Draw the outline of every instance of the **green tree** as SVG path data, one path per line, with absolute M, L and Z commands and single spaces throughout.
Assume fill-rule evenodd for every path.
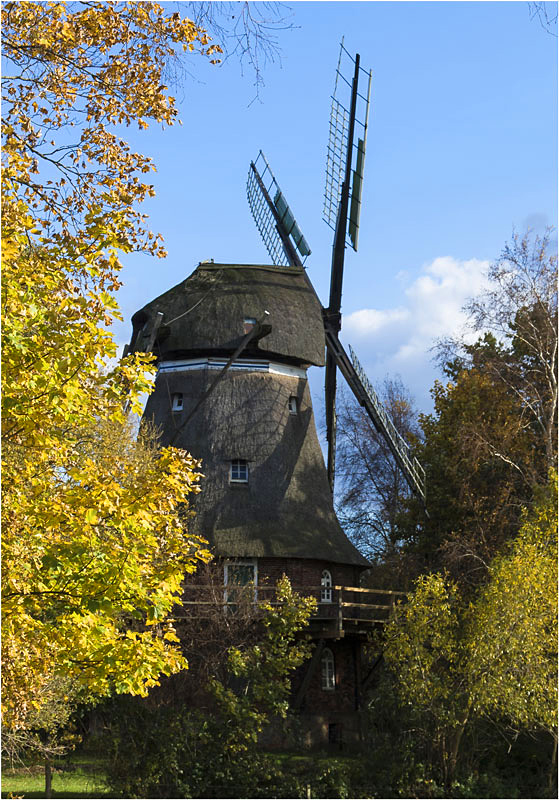
M 385 661 L 395 676 L 398 694 L 404 706 L 411 705 L 422 719 L 426 735 L 433 742 L 433 757 L 443 781 L 447 787 L 454 777 L 461 740 L 471 712 L 470 683 L 465 669 L 463 631 L 464 627 L 463 606 L 458 587 L 442 575 L 435 574 L 418 577 L 414 591 L 397 612 L 387 627 L 384 654 Z
M 165 621 L 174 605 L 180 602 L 184 576 L 208 556 L 201 541 L 187 532 L 188 495 L 197 489 L 196 461 L 182 451 L 158 451 L 154 442 L 144 435 L 135 440 L 129 424 L 98 419 L 92 427 L 67 428 L 65 450 L 50 464 L 35 463 L 10 450 L 4 468 L 3 543 L 3 679 L 4 725 L 15 730 L 26 727 L 35 710 L 42 708 L 46 688 L 56 676 L 74 677 L 88 696 L 118 692 L 146 693 L 162 673 L 168 674 L 186 666 L 172 625 Z
M 555 323 L 557 308 L 557 257 L 550 252 L 549 237 L 515 237 L 489 271 L 489 290 L 467 304 L 472 331 L 479 338 L 471 345 L 464 339 L 439 343 L 439 358 L 449 381 L 434 384 L 434 413 L 420 417 L 425 440 L 417 455 L 426 469 L 429 518 L 411 504 L 412 513 L 400 518 L 402 537 L 408 542 L 408 552 L 416 556 L 418 570 L 447 568 L 456 579 L 474 586 L 485 580 L 492 557 L 518 532 L 522 507 L 530 505 L 539 486 L 545 485 L 549 468 L 555 463 L 557 452 L 557 334 Z
M 557 724 L 557 554 L 557 474 L 552 472 L 548 485 L 539 491 L 533 508 L 525 513 L 519 534 L 491 564 L 490 581 L 480 592 L 473 606 L 468 632 L 468 655 L 473 682 L 477 685 L 476 705 L 480 711 L 490 716 L 496 715 L 522 729 L 546 730 L 556 738 Z
M 521 504 L 530 502 L 533 488 L 511 462 L 529 467 L 537 455 L 533 436 L 523 425 L 521 409 L 503 384 L 497 381 L 480 363 L 460 371 L 455 380 L 445 385 L 437 381 L 433 390 L 434 413 L 420 418 L 424 436 L 419 457 L 426 471 L 428 518 L 412 501 L 410 515 L 400 517 L 402 536 L 407 542 L 407 549 L 420 570 L 446 568 L 459 582 L 475 586 L 485 579 L 490 561 L 507 540 L 518 532 Z M 485 444 L 490 438 L 498 452 L 490 452 Z M 484 342 L 479 347 L 493 346 L 492 342 Z
M 400 700 L 422 716 L 427 731 L 435 743 L 441 776 L 447 787 L 455 776 L 462 742 L 467 727 L 485 717 L 498 725 L 507 725 L 518 732 L 545 731 L 552 736 L 556 753 L 557 727 L 557 641 L 557 512 L 556 508 L 557 478 L 552 474 L 549 484 L 539 492 L 534 507 L 524 512 L 524 521 L 517 537 L 491 562 L 487 583 L 469 597 L 452 581 L 440 573 L 421 576 L 406 603 L 402 604 L 387 628 L 384 656 L 395 678 Z
M 522 472 L 526 481 L 534 485 L 545 484 L 548 470 L 555 466 L 557 453 L 557 377 L 558 338 L 556 322 L 557 318 L 557 254 L 551 250 L 550 230 L 542 237 L 527 234 L 522 237 L 515 234 L 505 246 L 499 259 L 491 265 L 488 275 L 490 282 L 488 290 L 468 303 L 466 309 L 469 313 L 473 332 L 489 331 L 497 337 L 499 345 L 483 352 L 483 366 L 515 399 L 521 411 L 524 425 L 532 434 L 540 458 L 528 470 L 522 462 L 518 464 L 499 443 L 479 435 L 488 452 L 509 462 Z M 465 356 L 465 365 L 475 363 L 476 349 L 462 343 L 457 343 L 457 357 Z
M 127 796 L 167 797 L 172 796 L 195 797 L 238 797 L 241 792 L 246 796 L 277 796 L 278 787 L 284 786 L 285 778 L 272 760 L 258 750 L 257 743 L 266 725 L 273 719 L 277 722 L 287 715 L 291 674 L 310 655 L 310 646 L 301 634 L 315 605 L 315 599 L 299 597 L 292 589 L 285 575 L 278 583 L 274 602 L 259 605 L 259 616 L 253 622 L 253 641 L 229 648 L 227 659 L 228 677 L 222 680 L 212 677 L 208 686 L 214 702 L 201 711 L 192 709 L 188 704 L 162 700 L 162 691 L 155 692 L 144 701 L 122 697 L 110 719 L 112 750 L 108 779 L 115 790 Z M 293 786 L 286 793 L 293 797 Z

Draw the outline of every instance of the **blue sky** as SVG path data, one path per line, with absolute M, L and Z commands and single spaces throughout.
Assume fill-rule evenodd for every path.
M 358 254 L 347 250 L 344 280 L 342 340 L 353 345 L 373 384 L 398 373 L 423 411 L 431 408 L 429 390 L 437 376 L 429 350 L 435 337 L 453 333 L 462 321 L 460 309 L 466 297 L 484 287 L 483 271 L 513 232 L 555 224 L 557 192 L 557 40 L 530 18 L 527 2 L 294 2 L 286 4 L 294 29 L 277 32 L 282 59 L 266 65 L 260 99 L 255 101 L 254 76 L 232 59 L 218 68 L 193 55 L 191 72 L 176 90 L 183 125 L 164 130 L 152 126 L 145 132 L 128 132 L 135 148 L 154 157 L 158 170 L 153 179 L 157 197 L 144 205 L 152 229 L 163 234 L 169 254 L 164 262 L 137 254 L 126 259 L 119 299 L 125 322 L 114 327 L 120 345 L 130 338 L 130 316 L 142 305 L 188 276 L 199 261 L 212 258 L 223 263 L 268 263 L 268 256 L 254 225 L 244 194 L 249 162 L 262 148 L 313 251 L 305 265 L 323 303 L 327 304 L 333 231 L 322 221 L 322 200 L 330 102 L 341 35 L 349 52 L 360 52 L 362 65 L 374 71 Z M 315 368 L 310 376 L 315 408 L 319 419 L 323 374 Z

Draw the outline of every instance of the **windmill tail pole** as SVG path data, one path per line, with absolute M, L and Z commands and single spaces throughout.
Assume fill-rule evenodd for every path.
M 240 355 L 246 347 L 254 338 L 266 335 L 271 331 L 271 326 L 262 324 L 269 315 L 267 309 L 262 316 L 248 333 L 244 336 L 239 345 L 207 390 L 202 396 L 183 422 L 175 431 L 169 442 L 169 446 L 173 446 L 178 436 L 219 383 L 234 362 Z

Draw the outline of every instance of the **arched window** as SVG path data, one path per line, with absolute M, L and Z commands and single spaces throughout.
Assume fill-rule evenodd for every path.
M 329 691 L 335 690 L 336 686 L 335 667 L 334 655 L 329 648 L 324 648 L 321 657 L 321 676 L 322 690 Z
M 332 578 L 331 574 L 329 570 L 323 570 L 321 578 L 321 603 L 332 603 Z

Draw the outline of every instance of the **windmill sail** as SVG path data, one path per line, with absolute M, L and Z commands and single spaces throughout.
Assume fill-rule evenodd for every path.
M 365 141 L 362 139 L 358 139 L 356 168 L 353 172 L 353 176 L 351 200 L 349 224 L 348 233 L 354 250 L 357 251 L 360 213 L 361 209 L 361 200 L 363 177 L 365 150 Z
M 292 213 L 282 192 L 278 189 L 275 194 L 273 201 L 280 217 L 280 224 L 286 236 L 291 236 L 295 245 L 301 256 L 305 257 L 310 255 L 311 251 Z
M 328 444 L 327 468 L 330 488 L 334 489 L 336 441 L 336 375 L 338 367 L 359 402 L 365 408 L 375 427 L 385 439 L 411 489 L 425 503 L 425 476 L 421 465 L 410 453 L 409 448 L 389 418 L 353 352 L 351 361 L 337 337 L 341 328 L 341 306 L 343 274 L 346 245 L 357 251 L 370 100 L 372 73 L 361 68 L 359 53 L 353 58 L 344 47 L 342 39 L 331 108 L 324 201 L 324 219 L 334 230 L 329 306 L 322 309 L 327 349 L 326 355 L 325 388 L 326 433 Z M 255 162 L 251 162 L 247 183 L 247 196 L 252 215 L 272 261 L 277 266 L 301 267 L 311 251 L 280 188 L 261 150 Z M 349 57 L 353 66 L 353 77 L 350 82 L 342 73 L 342 60 Z M 366 95 L 359 93 L 359 83 L 362 72 L 367 76 Z M 342 102 L 341 95 L 344 83 L 351 88 L 348 104 Z M 305 272 L 306 283 L 316 298 L 316 293 Z
M 376 429 L 383 437 L 388 445 L 412 492 L 425 504 L 425 472 L 418 460 L 411 454 L 409 446 L 397 430 L 384 408 L 355 354 L 350 346 L 351 359 L 349 358 L 335 332 L 327 326 L 326 331 L 326 341 L 329 352 L 332 356 L 357 400 L 366 411 Z
M 359 55 L 354 59 L 344 47 L 342 39 L 331 106 L 326 164 L 326 176 L 324 196 L 323 218 L 333 230 L 337 230 L 344 191 L 344 183 L 347 182 L 347 191 L 349 196 L 350 169 L 353 169 L 351 184 L 351 206 L 349 216 L 349 227 L 346 219 L 342 220 L 343 234 L 347 244 L 357 251 L 361 196 L 366 148 L 372 76 L 371 71 L 366 72 L 368 79 L 366 95 L 361 94 L 358 89 L 359 76 L 362 71 Z M 342 57 L 349 57 L 356 66 L 353 84 L 342 74 Z M 341 97 L 344 85 L 351 86 L 352 92 L 348 102 Z
M 324 313 L 325 323 L 337 334 L 341 328 L 341 309 L 342 287 L 346 243 L 348 239 L 348 217 L 349 221 L 349 243 L 357 250 L 365 149 L 368 121 L 371 80 L 371 70 L 368 74 L 367 97 L 359 93 L 359 82 L 362 71 L 359 53 L 353 59 L 343 45 L 342 39 L 332 102 L 327 157 L 324 219 L 335 230 L 333 246 L 329 305 Z M 329 481 L 333 492 L 335 475 L 336 433 L 336 361 L 330 349 L 327 355 L 325 377 L 325 403 L 328 449 L 327 464 Z M 341 68 L 342 56 L 349 56 L 353 67 L 353 77 L 350 83 L 343 75 Z M 338 94 L 338 83 L 350 86 L 351 92 L 347 108 L 341 101 Z M 356 133 L 361 126 L 362 138 L 358 137 L 357 148 L 354 142 Z M 353 179 L 350 196 L 352 169 Z
M 251 161 L 247 183 L 247 198 L 255 223 L 272 261 L 277 266 L 288 265 L 301 267 L 311 251 L 279 186 L 262 151 L 260 151 L 255 163 Z

